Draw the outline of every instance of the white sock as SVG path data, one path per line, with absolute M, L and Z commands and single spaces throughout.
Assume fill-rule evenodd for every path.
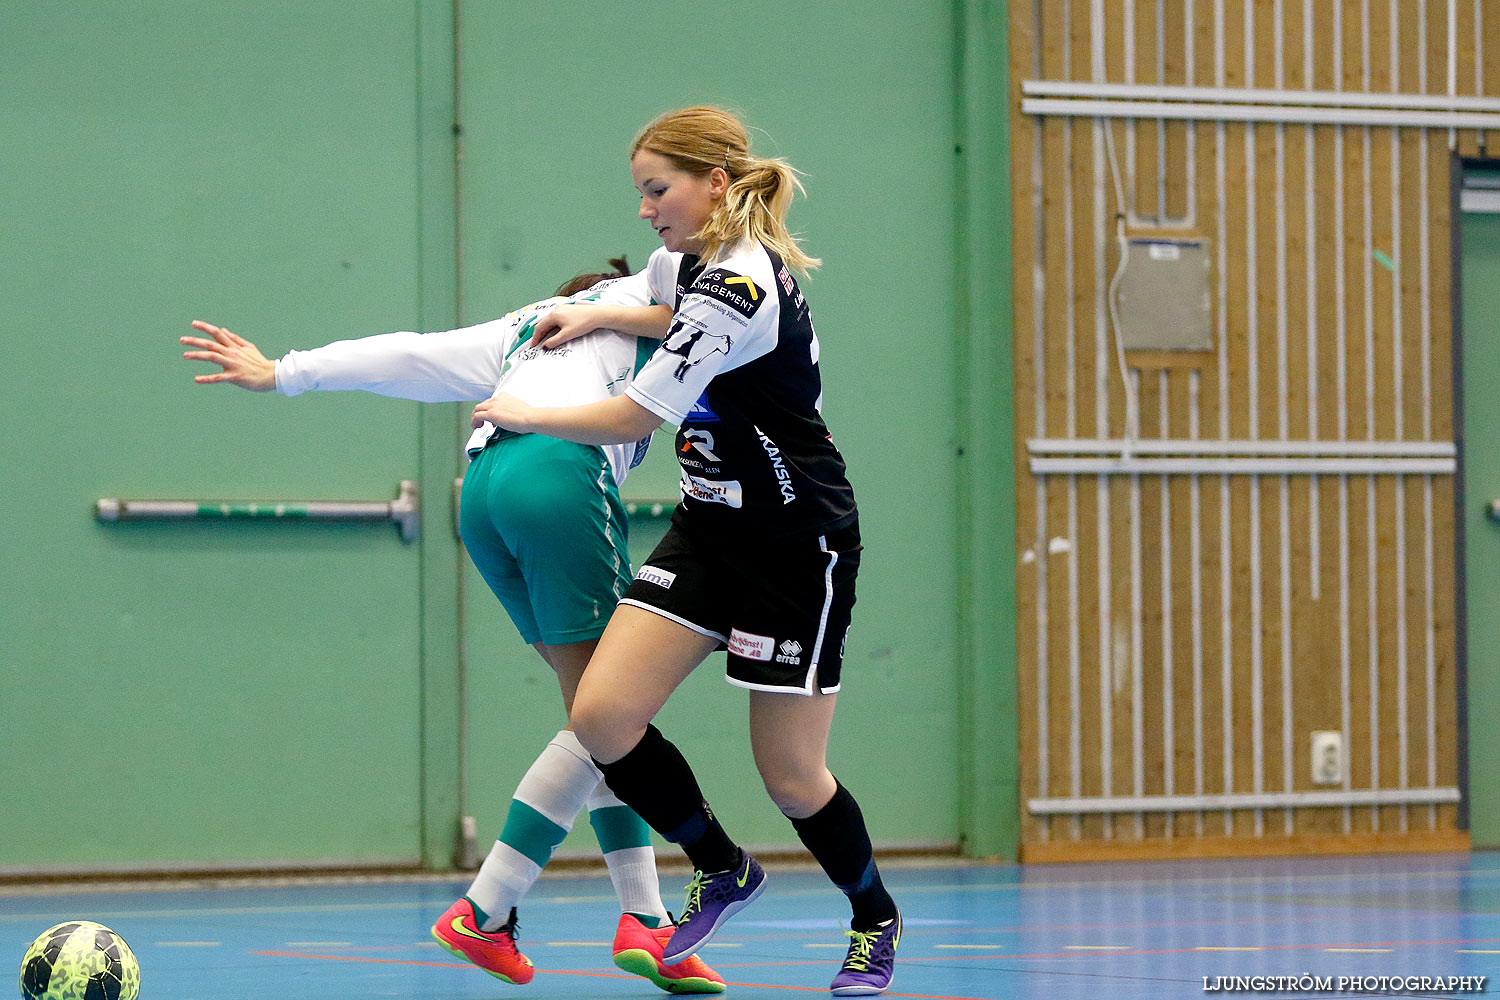
M 561 731 L 549 742 L 517 786 L 502 833 L 484 861 L 466 895 L 482 912 L 480 930 L 491 931 L 503 924 L 533 884 L 555 848 L 568 834 L 578 813 L 601 782 L 600 773 L 571 730 Z
M 659 927 L 667 922 L 668 916 L 661 899 L 654 849 L 651 845 L 649 828 L 637 814 L 612 794 L 604 782 L 600 781 L 595 792 L 589 799 L 590 821 L 599 839 L 606 863 L 623 912 L 656 919 Z

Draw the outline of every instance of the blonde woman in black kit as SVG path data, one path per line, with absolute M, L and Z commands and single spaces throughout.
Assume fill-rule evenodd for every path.
M 692 956 L 726 920 L 762 892 L 766 877 L 759 864 L 732 841 L 712 813 L 686 760 L 650 722 L 680 683 L 714 650 L 727 647 L 729 683 L 749 689 L 751 749 L 765 788 L 852 907 L 851 947 L 830 989 L 836 995 L 876 995 L 889 987 L 902 923 L 896 905 L 882 884 L 862 815 L 854 799 L 827 769 L 826 754 L 860 554 L 857 508 L 843 462 L 822 419 L 817 337 L 795 274 L 817 265 L 785 230 L 785 213 L 799 182 L 786 162 L 751 156 L 744 125 L 720 108 L 696 107 L 669 113 L 648 124 L 633 145 L 630 167 L 645 218 L 664 241 L 646 267 L 652 297 L 676 307 L 666 340 L 622 396 L 577 407 L 534 407 L 502 392 L 476 407 L 473 420 L 595 445 L 637 439 L 665 420 L 676 424 L 683 498 L 667 535 L 638 573 L 612 618 L 580 683 L 570 722 L 615 793 L 667 839 L 680 845 L 697 869 L 678 925 L 663 954 L 667 964 Z M 605 316 L 571 317 L 565 308 L 537 328 L 536 340 L 552 344 L 609 321 Z

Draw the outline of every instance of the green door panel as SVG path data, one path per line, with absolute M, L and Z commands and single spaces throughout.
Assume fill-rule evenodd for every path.
M 98 524 L 91 515 L 96 497 L 386 499 L 417 470 L 417 405 L 358 394 L 285 398 L 193 384 L 176 339 L 195 317 L 219 322 L 255 340 L 269 355 L 418 322 L 417 51 L 413 2 L 312 0 L 295 4 L 6 4 L 0 11 L 0 136 L 0 283 L 6 302 L 0 361 L 8 377 L 0 465 L 7 473 L 0 601 L 5 607 L 0 659 L 0 768 L 8 806 L 0 811 L 0 871 L 414 863 L 420 854 L 418 552 L 388 525 Z

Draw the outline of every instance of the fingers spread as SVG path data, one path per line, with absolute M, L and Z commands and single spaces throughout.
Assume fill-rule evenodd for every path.
M 219 343 L 228 346 L 245 346 L 248 342 L 231 331 L 199 319 L 191 322 L 192 327 L 210 335 Z

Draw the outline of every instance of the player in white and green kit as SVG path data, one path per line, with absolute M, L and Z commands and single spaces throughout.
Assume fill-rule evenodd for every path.
M 337 342 L 270 361 L 243 337 L 208 323 L 192 324 L 207 337 L 182 336 L 186 358 L 217 363 L 223 371 L 195 377 L 199 383 L 225 382 L 290 396 L 313 390 L 363 390 L 387 396 L 430 402 L 482 400 L 502 389 L 537 405 L 576 405 L 619 396 L 656 347 L 672 310 L 653 304 L 644 274 L 627 274 L 623 261 L 614 261 L 616 274 L 579 275 L 551 297 L 486 323 L 441 333 L 393 333 Z M 644 454 L 649 439 L 608 446 L 585 445 L 485 426 L 475 430 L 465 447 L 472 460 L 464 477 L 459 529 L 470 557 L 519 630 L 557 674 L 565 708 L 570 709 L 581 675 L 619 598 L 632 579 L 619 486 Z M 723 980 L 702 962 L 666 966 L 660 958 L 673 926 L 661 901 L 653 851 L 645 822 L 613 796 L 571 730 L 563 729 L 550 741 L 517 787 L 504 828 L 467 893 L 436 922 L 432 933 L 443 946 L 510 983 L 530 982 L 534 967 L 516 948 L 516 907 L 586 804 L 622 908 L 613 949 L 615 963 L 673 993 L 722 993 Z M 562 303 L 586 315 L 589 306 L 610 307 L 615 326 L 545 351 L 529 344 L 536 323 Z

